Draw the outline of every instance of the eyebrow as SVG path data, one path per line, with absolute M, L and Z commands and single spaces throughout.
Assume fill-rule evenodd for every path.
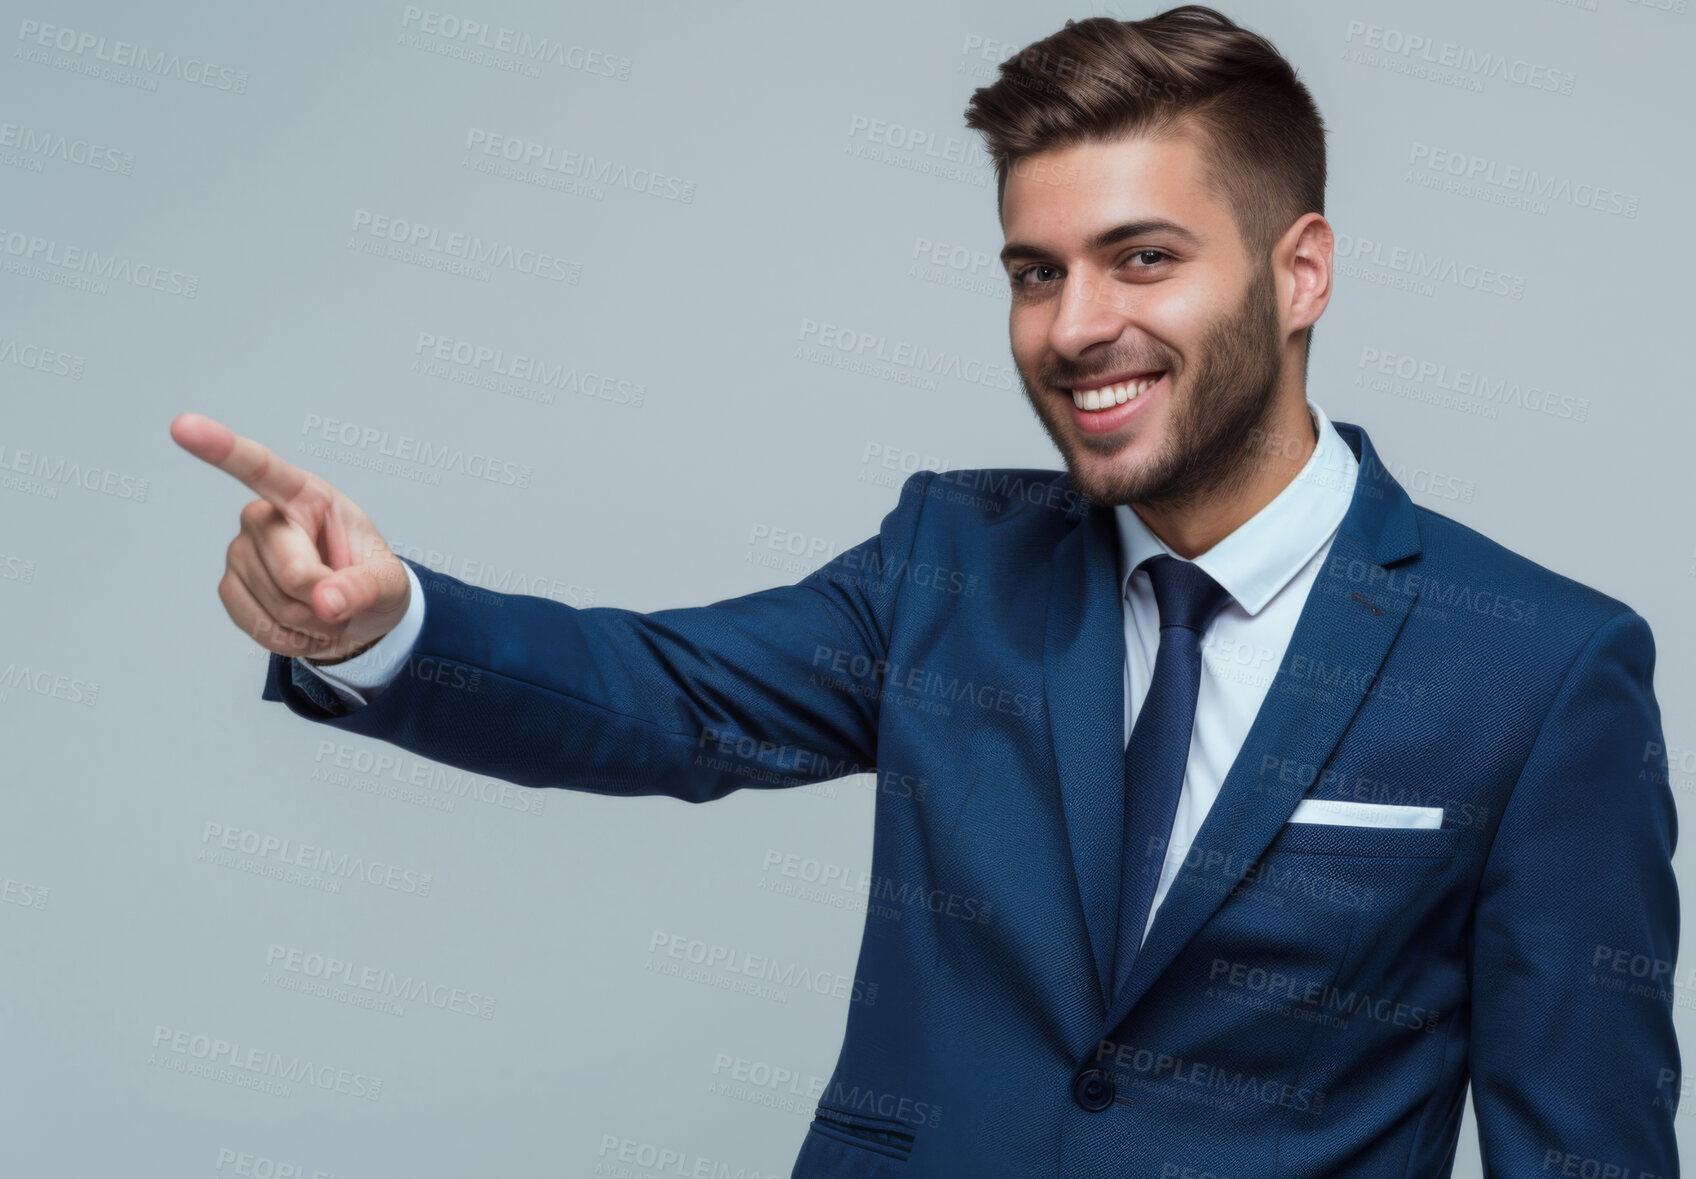
M 1163 233 L 1176 238 L 1193 248 L 1204 246 L 1206 239 L 1178 223 L 1162 218 L 1150 218 L 1119 224 L 1098 233 L 1085 242 L 1085 252 L 1095 253 L 1128 238 Z M 1008 242 L 998 255 L 1003 266 L 1013 259 L 1057 260 L 1057 256 L 1045 249 L 1032 243 Z

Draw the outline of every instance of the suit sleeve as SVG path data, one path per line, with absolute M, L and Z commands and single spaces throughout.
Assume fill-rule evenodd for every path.
M 1671 860 L 1678 833 L 1658 706 L 1653 691 L 1654 645 L 1647 621 L 1628 609 L 1600 626 L 1573 662 L 1547 714 L 1504 811 L 1483 873 L 1473 932 L 1470 1065 L 1481 1150 L 1488 1177 L 1607 1174 L 1676 1178 L 1678 1167 L 1674 1125 L 1680 1069 L 1672 996 L 1679 930 L 1679 901 Z
M 407 560 L 426 597 L 423 625 L 404 663 L 377 698 L 355 708 L 334 696 L 322 680 L 273 654 L 262 696 L 325 726 L 384 740 L 431 760 L 519 784 L 622 795 L 663 794 L 693 802 L 710 801 L 744 786 L 793 786 L 869 771 L 875 767 L 879 688 L 900 591 L 906 576 L 932 472 L 909 476 L 877 533 L 797 582 L 701 606 L 641 613 L 614 607 L 577 608 L 548 598 L 488 591 Z

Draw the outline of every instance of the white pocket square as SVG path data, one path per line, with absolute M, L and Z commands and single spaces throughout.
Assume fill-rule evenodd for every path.
M 1323 799 L 1303 799 L 1288 818 L 1290 823 L 1305 823 L 1411 829 L 1440 829 L 1444 815 L 1443 807 L 1410 806 Z

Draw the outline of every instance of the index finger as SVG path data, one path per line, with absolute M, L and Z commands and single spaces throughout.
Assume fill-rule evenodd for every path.
M 286 509 L 307 484 L 308 473 L 279 457 L 261 443 L 238 434 L 217 421 L 196 413 L 186 412 L 175 417 L 170 428 L 171 436 L 183 448 L 202 460 L 227 472 L 280 509 Z

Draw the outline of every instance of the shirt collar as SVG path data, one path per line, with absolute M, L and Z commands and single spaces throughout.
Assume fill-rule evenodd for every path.
M 1233 600 L 1251 616 L 1258 613 L 1306 564 L 1336 530 L 1350 507 L 1359 462 L 1320 406 L 1307 402 L 1317 425 L 1318 442 L 1303 468 L 1267 505 L 1193 561 L 1227 591 Z M 1115 505 L 1122 564 L 1121 596 L 1128 595 L 1131 572 L 1147 557 L 1163 553 L 1176 556 L 1128 505 Z

